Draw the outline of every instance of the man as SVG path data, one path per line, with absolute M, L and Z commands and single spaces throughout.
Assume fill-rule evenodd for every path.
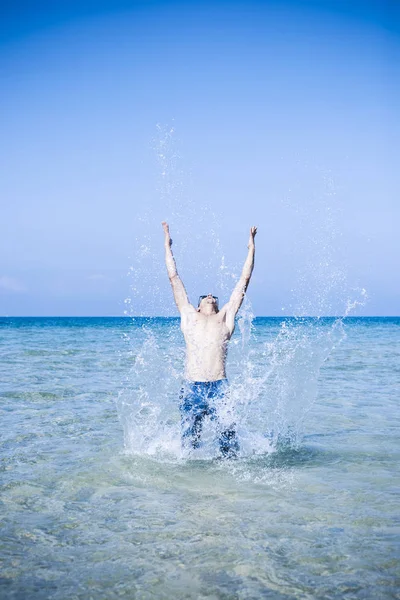
M 239 449 L 235 428 L 235 423 L 231 422 L 231 412 L 227 403 L 228 389 L 225 366 L 226 366 L 227 346 L 235 327 L 235 317 L 243 301 L 252 273 L 254 265 L 256 227 L 251 227 L 248 248 L 248 255 L 240 278 L 234 289 L 229 301 L 219 310 L 217 298 L 211 294 L 200 296 L 197 309 L 190 303 L 184 286 L 178 274 L 171 247 L 172 243 L 167 222 L 162 222 L 165 238 L 166 265 L 176 304 L 181 314 L 181 327 L 186 344 L 186 357 L 185 378 L 180 397 L 181 402 L 180 407 L 182 422 L 182 439 L 184 447 L 198 448 L 204 419 L 207 415 L 217 423 L 220 451 L 224 457 L 235 457 Z

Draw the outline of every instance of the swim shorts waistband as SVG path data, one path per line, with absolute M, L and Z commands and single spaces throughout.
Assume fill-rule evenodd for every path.
M 226 382 L 227 384 L 229 379 L 225 378 L 224 379 L 207 381 L 200 381 L 184 380 L 184 383 L 191 385 L 209 385 Z

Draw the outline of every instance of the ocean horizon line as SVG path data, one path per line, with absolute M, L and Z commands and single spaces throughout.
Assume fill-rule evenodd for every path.
M 138 319 L 163 319 L 167 320 L 172 319 L 180 319 L 180 315 L 173 315 L 169 316 L 161 315 L 136 315 L 132 316 L 126 315 L 0 315 L 0 319 L 124 319 L 129 320 Z M 400 318 L 400 315 L 318 315 L 255 315 L 253 319 L 275 319 L 279 320 L 286 319 L 337 319 L 341 318 L 346 319 L 396 319 Z

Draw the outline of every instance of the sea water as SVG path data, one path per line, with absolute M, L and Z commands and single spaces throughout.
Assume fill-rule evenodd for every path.
M 180 447 L 178 399 L 184 360 L 184 347 L 178 319 L 82 318 L 2 318 L 0 325 L 1 477 L 0 598 L 14 599 L 190 598 L 197 599 L 315 598 L 378 599 L 399 597 L 399 466 L 400 318 L 290 319 L 252 318 L 245 314 L 238 322 L 228 355 L 228 370 L 241 449 L 237 460 L 220 460 L 210 422 L 206 426 L 202 448 L 187 456 Z

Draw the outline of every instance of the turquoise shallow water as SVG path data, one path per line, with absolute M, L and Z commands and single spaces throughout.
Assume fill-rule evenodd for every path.
M 238 407 L 238 425 L 243 451 L 238 461 L 221 461 L 207 453 L 185 458 L 179 452 L 177 400 L 184 350 L 176 319 L 138 320 L 103 318 L 3 318 L 0 322 L 1 481 L 0 592 L 1 598 L 136 598 L 213 598 L 217 599 L 296 598 L 399 598 L 400 568 L 399 528 L 400 318 L 352 318 L 336 325 L 334 320 L 289 321 L 285 327 L 279 319 L 255 319 L 252 330 L 241 326 L 232 342 L 228 370 Z

